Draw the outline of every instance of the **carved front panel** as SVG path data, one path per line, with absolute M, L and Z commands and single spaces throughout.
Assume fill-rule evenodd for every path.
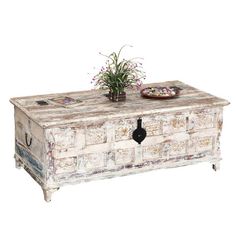
M 170 146 L 169 155 L 172 156 L 178 156 L 185 155 L 187 150 L 187 142 L 185 141 L 176 141 L 178 140 L 170 142 Z
M 105 143 L 107 139 L 106 133 L 106 129 L 105 125 L 97 124 L 99 125 L 93 125 L 87 126 L 86 133 L 86 145 L 90 145 L 97 144 Z
M 211 110 L 200 110 L 202 111 L 193 112 L 190 114 L 189 119 L 189 130 L 199 130 L 209 128 L 213 128 L 215 124 L 215 113 Z
M 162 144 L 155 144 L 157 145 L 146 146 L 148 147 L 143 147 L 142 157 L 144 161 L 147 160 L 151 160 L 160 158 L 162 155 Z
M 137 127 L 137 118 L 133 118 L 119 119 L 102 123 L 96 123 L 86 126 L 86 129 L 79 128 L 60 130 L 57 135 L 54 129 L 53 134 L 57 136 L 51 141 L 55 140 L 56 144 L 52 151 L 52 156 L 61 160 L 54 162 L 56 174 L 70 173 L 75 171 L 82 174 L 102 172 L 106 170 L 118 170 L 121 168 L 129 168 L 136 165 L 144 166 L 150 163 L 164 163 L 173 161 L 188 160 L 192 160 L 189 155 L 197 155 L 198 158 L 204 156 L 204 153 L 214 152 L 216 136 L 217 135 L 216 128 L 222 124 L 222 116 L 220 112 L 216 113 L 215 111 L 209 110 L 203 112 L 199 110 L 189 112 L 164 115 L 142 116 L 142 127 L 146 130 L 147 135 L 144 141 L 140 144 L 136 143 L 132 137 L 132 133 Z M 66 147 L 74 144 L 74 147 Z M 60 143 L 61 149 L 54 148 L 59 147 Z
M 146 130 L 148 136 L 156 136 L 162 134 L 162 121 L 161 116 L 154 115 L 154 116 L 143 117 L 142 122 L 143 122 L 143 126 Z
M 69 173 L 77 171 L 77 157 L 71 157 L 67 158 L 55 159 L 54 162 L 55 173 L 58 174 L 65 173 Z
M 208 136 L 206 137 L 198 137 L 192 138 L 189 142 L 189 153 L 196 153 L 209 151 L 213 151 L 213 146 L 215 138 L 214 136 Z
M 57 159 L 70 157 L 78 155 L 78 151 L 84 148 L 85 146 L 85 130 L 84 128 L 79 126 L 80 127 L 60 128 L 55 128 L 46 130 L 45 135 L 46 133 L 46 143 L 47 153 L 54 158 Z
M 136 124 L 136 120 L 132 118 L 133 119 L 122 119 L 115 123 L 115 139 L 116 141 L 127 140 L 132 139 L 132 133 L 135 128 Z
M 115 161 L 117 165 L 123 165 L 131 163 L 134 161 L 135 155 L 134 149 L 127 149 L 123 148 L 125 149 L 117 149 L 115 152 Z
M 163 117 L 163 134 L 168 134 L 180 132 L 185 132 L 186 130 L 186 115 L 182 114 L 184 115 L 170 115 Z
M 48 141 L 49 141 L 54 144 L 55 149 L 61 149 L 73 147 L 76 145 L 76 132 L 74 129 L 68 128 L 54 128 L 48 132 Z
M 85 168 L 85 169 L 90 170 L 94 170 L 99 169 L 104 167 L 105 159 L 105 153 L 103 152 L 101 152 L 99 153 L 84 154 L 86 155 L 82 156 L 83 160 L 83 164 Z

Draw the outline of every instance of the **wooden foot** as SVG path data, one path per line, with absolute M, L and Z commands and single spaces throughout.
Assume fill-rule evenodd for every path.
M 213 164 L 212 165 L 213 170 L 218 171 L 220 168 L 220 164 L 221 163 L 217 162 Z
M 54 192 L 58 190 L 59 190 L 59 186 L 58 188 L 47 189 L 43 189 L 44 199 L 46 202 L 50 202 L 51 201 L 51 197 Z
M 15 167 L 18 169 L 22 169 L 20 168 L 24 166 L 21 160 L 15 155 L 14 157 L 15 159 Z

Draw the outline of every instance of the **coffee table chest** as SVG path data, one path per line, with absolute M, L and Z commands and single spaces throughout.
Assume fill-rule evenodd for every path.
M 142 98 L 135 89 L 128 91 L 126 101 L 114 103 L 108 100 L 100 90 L 96 90 L 15 98 L 10 100 L 15 110 L 15 158 L 17 167 L 23 167 L 42 187 L 46 201 L 50 201 L 52 193 L 60 187 L 67 184 L 126 175 L 161 168 L 175 167 L 209 161 L 215 170 L 219 168 L 220 154 L 220 137 L 222 126 L 222 116 L 223 106 L 230 104 L 225 100 L 208 94 L 178 81 L 170 81 L 163 83 L 150 85 L 165 86 L 177 86 L 182 89 L 179 97 L 174 99 L 156 100 Z M 142 140 L 138 138 L 140 129 L 145 129 L 146 137 Z

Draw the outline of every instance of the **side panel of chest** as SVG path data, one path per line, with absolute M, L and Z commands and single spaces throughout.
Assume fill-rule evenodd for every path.
M 115 175 L 120 175 L 149 169 L 153 169 L 159 166 L 168 167 L 174 165 L 185 164 L 189 164 L 193 161 L 200 161 L 210 157 L 215 158 L 219 157 L 219 139 L 222 123 L 222 108 L 188 111 L 181 113 L 174 113 L 145 116 L 141 116 L 143 128 L 147 131 L 147 135 L 141 145 L 135 142 L 132 137 L 132 133 L 136 129 L 138 117 L 128 117 L 124 119 L 101 121 L 97 123 L 85 123 L 63 128 L 55 128 L 46 130 L 47 153 L 51 172 L 49 174 L 54 182 L 63 183 L 99 177 L 109 177 Z
M 19 109 L 15 107 L 15 150 L 16 154 L 21 160 L 24 164 L 28 171 L 43 184 L 46 173 L 46 169 L 44 164 L 46 155 L 45 154 L 44 140 L 45 140 L 44 136 L 44 132 L 42 128 L 29 118 Z

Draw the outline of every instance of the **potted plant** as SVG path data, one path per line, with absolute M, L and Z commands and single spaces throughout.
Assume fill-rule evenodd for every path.
M 120 49 L 118 53 L 113 52 L 109 56 L 99 53 L 107 58 L 106 66 L 101 68 L 100 72 L 93 77 L 92 81 L 97 88 L 110 90 L 107 96 L 110 100 L 114 102 L 123 101 L 126 99 L 126 95 L 125 88 L 130 88 L 135 86 L 139 88 L 142 84 L 142 79 L 145 79 L 145 73 L 143 72 L 142 63 L 136 61 L 137 58 L 130 59 L 128 60 L 124 59 L 120 60 L 120 55 L 122 50 L 126 45 Z

